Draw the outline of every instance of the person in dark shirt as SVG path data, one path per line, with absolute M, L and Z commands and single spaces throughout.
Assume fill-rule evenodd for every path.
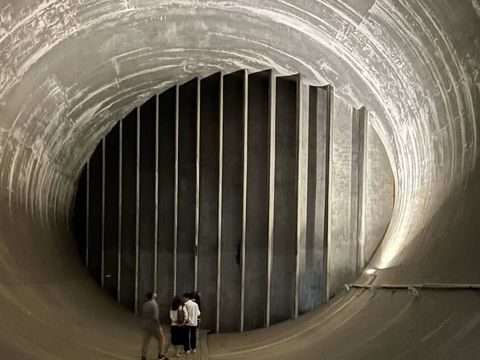
M 165 347 L 165 337 L 159 321 L 159 310 L 158 305 L 156 301 L 156 293 L 148 293 L 146 296 L 147 300 L 142 307 L 142 321 L 143 339 L 141 353 L 141 359 L 146 360 L 148 351 L 148 346 L 151 338 L 153 337 L 157 339 L 158 343 L 158 359 L 164 360 L 169 359 L 165 356 L 163 351 Z

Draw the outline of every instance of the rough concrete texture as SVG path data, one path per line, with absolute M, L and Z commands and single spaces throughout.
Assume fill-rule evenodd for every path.
M 329 217 L 329 249 L 327 253 L 329 265 L 328 270 L 328 288 L 329 298 L 346 283 L 350 283 L 349 279 L 355 278 L 357 266 L 356 262 L 357 252 L 357 223 L 356 200 L 358 196 L 358 183 L 355 187 L 355 177 L 352 170 L 358 162 L 354 161 L 354 150 L 358 145 L 358 131 L 353 130 L 354 123 L 352 114 L 353 108 L 340 99 L 335 99 L 334 103 L 333 116 L 330 135 L 332 139 L 330 173 L 331 178 L 330 182 Z M 358 168 L 354 173 L 358 174 Z
M 372 257 L 384 236 L 389 226 L 394 205 L 394 188 L 393 175 L 387 153 L 380 139 L 371 125 L 367 125 L 366 146 L 367 155 L 366 158 L 365 181 L 364 185 L 365 187 L 365 241 L 364 258 L 367 263 Z
M 425 0 L 399 1 L 377 0 L 261 1 L 146 1 L 135 0 L 75 1 L 43 0 L 38 2 L 5 0 L 0 3 L 0 318 L 0 349 L 8 358 L 41 359 L 132 358 L 137 348 L 133 319 L 121 309 L 113 306 L 80 268 L 74 245 L 65 233 L 75 186 L 83 162 L 115 122 L 148 97 L 180 80 L 221 70 L 274 68 L 281 73 L 302 73 L 308 81 L 334 84 L 337 95 L 358 106 L 365 105 L 394 166 L 396 200 L 392 220 L 384 241 L 370 263 L 380 269 L 376 283 L 441 282 L 480 283 L 478 205 L 480 201 L 480 168 L 477 162 L 477 125 L 480 108 L 480 1 Z M 237 337 L 224 337 L 222 355 L 211 339 L 211 358 L 222 358 L 250 343 L 249 358 L 267 359 L 283 350 L 275 359 L 297 358 L 299 354 L 323 354 L 324 359 L 449 358 L 475 359 L 480 355 L 478 294 L 471 291 L 423 291 L 415 298 L 403 290 L 392 293 L 381 290 L 375 294 L 354 292 L 325 309 L 294 322 Z

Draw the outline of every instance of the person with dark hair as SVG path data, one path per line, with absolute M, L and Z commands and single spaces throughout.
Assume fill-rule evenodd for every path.
M 193 301 L 194 297 L 194 293 L 187 293 L 182 296 L 187 300 L 185 303 L 185 307 L 188 313 L 188 320 L 186 324 L 186 343 L 184 349 L 187 354 L 191 351 L 194 352 L 196 351 L 196 342 L 197 334 L 198 320 L 200 313 L 199 307 L 197 303 Z
M 185 301 L 181 296 L 177 296 L 173 299 L 170 310 L 171 328 L 171 344 L 173 345 L 175 353 L 175 357 L 179 357 L 182 347 L 185 348 L 187 342 L 186 335 L 186 327 L 185 325 L 188 321 L 188 314 L 187 310 L 185 306 Z
M 201 292 L 200 292 L 197 290 L 193 291 L 192 292 L 192 300 L 197 304 L 199 309 L 199 313 L 201 314 L 202 310 L 201 299 Z M 198 324 L 197 329 L 201 321 L 201 315 L 198 316 Z
M 201 293 L 198 291 L 192 291 L 192 299 L 198 306 L 200 311 L 202 310 L 201 301 Z
M 146 360 L 148 351 L 148 346 L 151 338 L 153 337 L 157 339 L 158 343 L 158 359 L 164 360 L 168 358 L 164 355 L 163 351 L 165 347 L 165 337 L 159 321 L 159 310 L 158 305 L 156 301 L 156 294 L 151 292 L 146 295 L 147 301 L 143 304 L 142 309 L 142 321 L 143 339 L 141 351 L 141 359 Z

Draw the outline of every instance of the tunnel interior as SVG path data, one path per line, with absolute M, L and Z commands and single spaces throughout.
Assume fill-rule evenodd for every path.
M 369 126 L 367 110 L 354 108 L 340 99 L 335 99 L 333 87 L 306 86 L 299 75 L 279 76 L 269 70 L 251 73 L 242 70 L 227 74 L 218 73 L 176 85 L 135 108 L 102 139 L 86 164 L 78 182 L 74 207 L 74 233 L 81 258 L 98 284 L 120 303 L 134 312 L 140 312 L 145 293 L 156 292 L 162 320 L 167 321 L 172 298 L 195 289 L 202 294 L 202 326 L 217 332 L 251 330 L 298 317 L 332 298 L 345 283 L 352 283 L 361 272 L 379 245 L 389 225 L 393 207 L 393 175 L 386 152 L 373 128 Z M 372 213 L 384 215 L 375 218 L 365 216 Z
M 289 359 L 317 354 L 321 350 L 325 358 L 409 358 L 438 359 L 457 357 L 474 360 L 480 354 L 478 296 L 480 269 L 478 265 L 478 206 L 480 198 L 477 140 L 479 107 L 480 5 L 477 0 L 454 2 L 448 0 L 396 2 L 386 0 L 298 1 L 158 1 L 140 0 L 110 1 L 69 1 L 45 0 L 34 2 L 4 0 L 0 5 L 0 274 L 0 354 L 15 359 L 38 359 L 133 358 L 138 352 L 137 320 L 130 312 L 110 299 L 118 293 L 111 281 L 137 282 L 132 272 L 118 279 L 118 259 L 103 269 L 98 250 L 93 256 L 91 272 L 107 292 L 102 291 L 82 264 L 73 234 L 76 189 L 89 183 L 81 176 L 87 158 L 92 169 L 102 169 L 104 162 L 95 150 L 100 143 L 105 152 L 117 147 L 114 133 L 127 135 L 122 145 L 136 152 L 136 123 L 125 120 L 150 111 L 148 100 L 158 94 L 157 99 L 175 95 L 171 88 L 181 83 L 182 95 L 198 102 L 197 83 L 220 71 L 226 75 L 245 68 L 249 75 L 270 68 L 280 77 L 300 73 L 303 86 L 334 86 L 335 103 L 368 110 L 368 125 L 384 152 L 369 153 L 381 164 L 391 164 L 394 182 L 394 203 L 388 228 L 381 243 L 364 249 L 374 276 L 358 270 L 347 293 L 338 293 L 334 300 L 301 317 L 263 329 L 236 334 L 219 334 L 204 340 L 210 359 Z M 192 164 L 191 140 L 178 137 L 179 165 Z M 171 123 L 158 133 L 171 150 L 173 129 Z M 160 176 L 158 190 L 170 194 L 175 182 Z M 179 240 L 195 220 L 179 216 Z M 127 171 L 135 159 L 128 160 L 118 170 L 113 160 L 104 173 Z M 373 210 L 365 213 L 366 223 L 390 216 Z M 188 182 L 184 199 L 196 197 L 196 183 Z M 179 118 L 192 116 L 193 106 L 178 107 Z M 188 250 L 180 260 L 190 267 L 195 258 Z M 373 189 L 379 189 L 387 177 L 373 178 Z M 97 187 L 92 188 L 92 202 L 104 197 Z M 129 233 L 126 248 L 135 246 L 136 233 Z M 171 152 L 158 154 L 167 163 L 175 161 Z M 130 209 L 136 209 L 137 198 L 125 197 Z M 178 200 L 178 204 L 191 206 L 178 211 L 192 212 L 191 202 Z M 109 234 L 115 234 L 115 224 L 105 222 Z M 128 295 L 130 309 L 135 308 L 135 295 Z M 154 141 L 151 132 L 144 134 L 146 144 Z M 249 92 L 248 103 L 262 100 Z M 144 156 L 145 168 L 152 166 L 152 158 Z M 171 269 L 164 268 L 161 276 L 172 277 Z M 224 146 L 242 146 L 234 138 Z M 177 169 L 187 174 L 193 170 L 189 166 Z M 157 220 L 171 223 L 171 214 Z M 139 185 L 129 176 L 130 189 Z M 157 236 L 172 237 L 171 233 L 158 232 Z M 133 290 L 122 285 L 119 292 Z M 152 187 L 151 178 L 142 186 Z M 100 205 L 95 216 L 104 214 Z M 164 116 L 174 117 L 172 108 Z M 369 195 L 362 200 L 369 207 Z M 115 214 L 115 204 L 107 207 Z M 310 109 L 307 102 L 299 108 Z

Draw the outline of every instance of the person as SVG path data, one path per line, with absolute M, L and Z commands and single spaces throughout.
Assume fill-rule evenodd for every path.
M 184 298 L 177 296 L 173 299 L 170 310 L 171 328 L 171 344 L 173 345 L 175 353 L 175 357 L 181 356 L 181 349 L 186 347 L 186 329 L 185 325 L 188 320 L 188 313 L 186 308 Z
M 196 295 L 192 292 L 193 293 L 187 293 L 182 296 L 186 299 L 185 305 L 188 315 L 188 320 L 186 324 L 186 343 L 184 349 L 187 354 L 191 351 L 194 352 L 196 351 L 196 339 L 198 323 L 198 319 L 200 315 L 199 307 L 197 303 L 193 301 Z
M 156 338 L 158 342 L 158 359 L 164 360 L 168 358 L 164 355 L 163 350 L 165 347 L 165 337 L 159 321 L 159 310 L 158 305 L 156 301 L 156 294 L 151 292 L 146 295 L 147 301 L 143 304 L 142 309 L 142 321 L 143 339 L 141 351 L 141 359 L 146 360 L 148 351 L 149 342 L 152 337 Z
M 199 311 L 200 314 L 202 313 L 201 296 L 201 291 L 200 293 L 197 289 L 196 291 L 192 291 L 193 301 L 198 305 Z M 198 324 L 197 329 L 200 325 L 201 321 L 201 315 L 198 315 L 198 321 L 197 319 Z
M 200 311 L 202 310 L 201 301 L 201 293 L 198 291 L 193 291 L 192 293 L 193 299 L 198 306 Z

